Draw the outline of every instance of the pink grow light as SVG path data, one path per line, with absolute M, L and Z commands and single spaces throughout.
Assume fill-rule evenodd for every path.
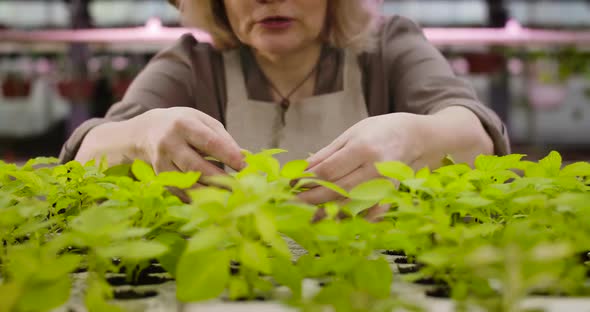
M 515 21 L 510 21 L 505 28 L 425 28 L 424 32 L 427 38 L 436 45 L 487 46 L 492 45 L 515 46 L 542 45 L 590 45 L 590 31 L 566 31 L 531 29 L 523 27 Z M 159 20 L 153 19 L 147 22 L 146 27 L 75 30 L 22 31 L 16 30 L 8 30 L 0 31 L 0 42 L 32 42 L 36 43 L 47 42 L 59 42 L 63 43 L 76 42 L 99 43 L 166 43 L 176 40 L 185 33 L 192 33 L 198 41 L 210 42 L 212 38 L 206 33 L 197 29 L 163 27 Z

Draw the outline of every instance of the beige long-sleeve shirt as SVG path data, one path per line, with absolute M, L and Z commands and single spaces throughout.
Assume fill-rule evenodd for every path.
M 464 106 L 476 114 L 493 141 L 495 154 L 502 155 L 510 152 L 509 140 L 505 126 L 495 113 L 477 99 L 475 92 L 468 82 L 455 76 L 443 55 L 427 40 L 419 27 L 407 18 L 397 16 L 383 17 L 378 36 L 378 46 L 374 51 L 360 54 L 358 60 L 362 74 L 363 93 L 369 114 L 373 116 L 396 112 L 405 112 L 419 114 L 430 114 L 450 106 Z M 225 107 L 227 101 L 226 84 L 222 54 L 207 43 L 198 42 L 192 35 L 188 34 L 181 37 L 175 44 L 159 53 L 136 78 L 121 101 L 113 105 L 104 118 L 91 119 L 82 124 L 64 144 L 60 157 L 63 163 L 74 158 L 86 134 L 93 128 L 103 123 L 130 119 L 151 109 L 179 106 L 193 107 L 224 123 Z M 343 51 L 339 49 L 325 47 L 322 52 L 314 94 L 318 95 L 337 91 L 342 88 Z M 240 51 L 249 98 L 263 101 L 272 101 L 271 93 L 262 73 L 249 49 L 243 47 Z

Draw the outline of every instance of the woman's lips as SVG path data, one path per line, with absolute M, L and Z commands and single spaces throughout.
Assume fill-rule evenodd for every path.
M 263 19 L 259 23 L 262 27 L 273 30 L 281 30 L 286 29 L 290 27 L 293 21 L 291 18 L 282 16 L 271 16 L 273 17 L 268 17 Z

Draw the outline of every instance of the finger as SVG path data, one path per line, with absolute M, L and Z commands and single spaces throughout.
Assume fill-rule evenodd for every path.
M 171 194 L 175 196 L 179 199 L 185 204 L 189 204 L 192 202 L 191 198 L 187 193 L 185 190 L 175 187 L 168 186 L 166 187 L 165 187 L 168 191 Z
M 159 174 L 163 172 L 177 171 L 181 171 L 173 162 L 170 158 L 165 157 L 161 157 L 161 158 L 156 160 L 152 165 L 154 170 L 156 174 Z
M 187 145 L 182 145 L 174 154 L 173 162 L 178 169 L 183 172 L 196 171 L 200 171 L 203 175 L 208 176 L 224 174 L 226 173 L 223 170 L 206 160 L 196 151 Z
M 200 151 L 217 159 L 235 170 L 240 170 L 242 156 L 239 148 L 237 148 L 233 139 L 228 142 L 224 137 L 219 135 L 207 126 L 199 125 L 191 126 L 184 133 L 184 137 L 190 145 Z
M 320 150 L 316 153 L 308 158 L 307 160 L 309 164 L 307 171 L 313 169 L 317 165 L 344 147 L 347 141 L 346 136 L 345 138 L 344 133 L 335 140 L 325 147 Z
M 203 123 L 211 129 L 218 135 L 224 139 L 231 148 L 228 151 L 229 155 L 227 156 L 232 159 L 227 164 L 235 170 L 240 170 L 244 168 L 246 164 L 245 165 L 244 157 L 238 144 L 232 136 L 228 132 L 221 122 L 205 114 L 202 119 Z
M 317 223 L 324 219 L 327 215 L 327 214 L 324 208 L 322 207 L 321 207 L 317 209 L 313 217 L 311 222 L 313 223 Z
M 314 204 L 315 205 L 325 203 L 331 201 L 342 199 L 343 196 L 331 190 L 324 187 L 317 187 L 298 194 L 298 198 L 310 204 Z M 357 185 L 373 177 L 373 171 L 363 165 L 356 170 L 335 182 L 339 186 L 348 191 Z
M 351 153 L 350 149 L 345 146 L 340 149 L 308 171 L 313 173 L 321 179 L 329 181 L 336 181 L 356 170 L 363 165 L 363 160 L 358 157 L 350 157 Z
M 378 204 L 368 209 L 365 219 L 370 222 L 378 222 L 382 220 L 383 219 L 383 215 L 389 211 L 390 205 L 388 204 L 382 204 L 380 205 Z

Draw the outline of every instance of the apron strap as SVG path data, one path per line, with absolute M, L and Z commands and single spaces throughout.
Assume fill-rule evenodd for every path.
M 345 49 L 344 51 L 343 78 L 343 91 L 349 94 L 363 94 L 362 83 L 362 76 L 358 59 L 354 53 L 348 49 Z
M 248 94 L 245 81 L 244 75 L 242 69 L 240 56 L 239 49 L 234 49 L 234 50 L 223 52 L 223 56 L 225 76 L 226 83 L 227 97 L 227 101 L 234 103 L 243 101 L 244 99 L 248 99 Z

